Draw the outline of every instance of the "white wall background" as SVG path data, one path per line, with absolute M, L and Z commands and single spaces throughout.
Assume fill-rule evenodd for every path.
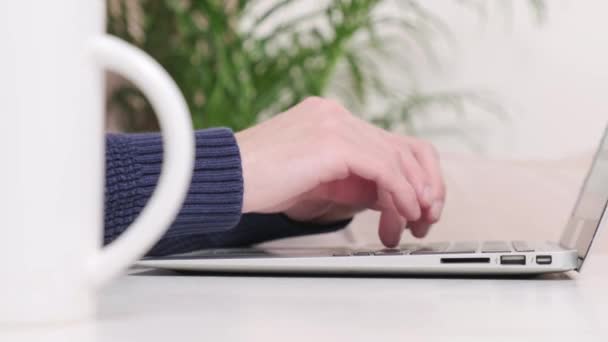
M 465 131 L 477 137 L 491 157 L 525 158 L 558 158 L 590 151 L 597 142 L 608 119 L 608 20 L 604 17 L 608 10 L 608 2 L 601 0 L 568 1 L 564 0 L 547 0 L 548 10 L 545 23 L 539 26 L 531 16 L 523 1 L 512 0 L 515 5 L 511 16 L 494 0 L 485 21 L 452 1 L 433 0 L 424 2 L 441 15 L 452 28 L 460 47 L 443 58 L 444 68 L 441 72 L 429 71 L 422 80 L 429 89 L 446 87 L 479 88 L 490 89 L 497 95 L 509 113 L 510 120 L 507 124 L 498 120 L 488 120 L 464 127 Z M 443 139 L 436 139 L 443 149 L 461 149 L 457 143 Z

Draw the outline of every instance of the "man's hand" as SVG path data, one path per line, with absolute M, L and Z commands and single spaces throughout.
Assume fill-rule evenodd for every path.
M 370 208 L 381 212 L 379 235 L 384 245 L 394 248 L 399 242 L 403 229 L 409 227 L 415 236 L 422 237 L 426 235 L 430 226 L 440 218 L 445 198 L 445 188 L 436 151 L 429 143 L 410 137 L 396 135 L 385 131 L 357 118 L 335 102 L 319 98 L 309 98 L 291 109 L 267 121 L 236 134 L 236 138 L 240 148 L 243 166 L 244 189 L 243 212 L 274 213 L 283 212 L 294 220 L 324 223 L 349 218 L 363 209 Z

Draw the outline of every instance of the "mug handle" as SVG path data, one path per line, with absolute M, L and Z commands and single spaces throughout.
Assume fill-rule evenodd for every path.
M 193 130 L 187 104 L 177 86 L 166 71 L 148 55 L 128 43 L 109 35 L 103 35 L 91 41 L 90 52 L 94 59 L 100 66 L 121 74 L 137 85 L 146 96 L 157 114 L 163 137 L 163 145 L 164 149 L 161 172 L 156 189 L 145 207 L 129 228 L 116 240 L 93 256 L 88 268 L 90 281 L 97 286 L 103 285 L 116 276 L 141 256 L 158 241 L 177 214 L 189 188 L 194 165 L 195 146 Z

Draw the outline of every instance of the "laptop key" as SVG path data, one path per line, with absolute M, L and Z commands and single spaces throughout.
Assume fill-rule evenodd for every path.
M 521 241 L 517 240 L 519 241 L 513 241 L 512 244 L 514 250 L 518 252 L 534 252 L 534 249 L 529 246 L 528 245 L 525 241 Z
M 385 249 L 379 250 L 374 252 L 373 254 L 377 256 L 388 255 L 401 255 L 405 253 L 398 249 L 387 248 Z
M 410 253 L 412 255 L 438 254 L 441 254 L 445 252 L 449 245 L 449 243 L 434 243 L 423 246 L 422 247 Z
M 368 251 L 356 251 L 352 253 L 352 255 L 357 256 L 368 256 L 372 254 Z
M 450 246 L 444 253 L 452 254 L 463 253 L 476 253 L 479 245 L 477 242 L 472 242 L 466 241 L 464 242 L 456 242 L 451 244 Z
M 504 241 L 486 241 L 482 243 L 481 250 L 484 253 L 508 253 L 512 251 L 510 246 Z
M 332 256 L 338 257 L 342 257 L 351 256 L 351 253 L 347 251 L 337 251 L 332 254 Z
M 400 245 L 398 248 L 403 252 L 407 254 L 420 248 L 422 246 L 418 244 L 410 244 L 412 243 L 408 244 Z

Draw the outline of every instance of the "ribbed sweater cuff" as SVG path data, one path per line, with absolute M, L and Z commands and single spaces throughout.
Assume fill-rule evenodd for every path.
M 238 224 L 241 216 L 243 189 L 243 184 L 240 153 L 234 135 L 229 128 L 214 128 L 195 132 L 196 142 L 196 159 L 192 179 L 188 193 L 180 211 L 164 238 L 221 231 L 232 228 Z M 124 180 L 134 180 L 131 200 L 118 205 L 133 206 L 132 211 L 125 207 L 119 208 L 123 215 L 131 213 L 134 217 L 127 217 L 127 221 L 132 221 L 145 205 L 155 189 L 161 169 L 162 161 L 162 137 L 155 133 L 121 135 L 122 149 L 127 149 L 133 174 L 122 175 Z M 106 223 L 106 232 L 115 237 L 122 232 L 120 228 L 110 232 Z

